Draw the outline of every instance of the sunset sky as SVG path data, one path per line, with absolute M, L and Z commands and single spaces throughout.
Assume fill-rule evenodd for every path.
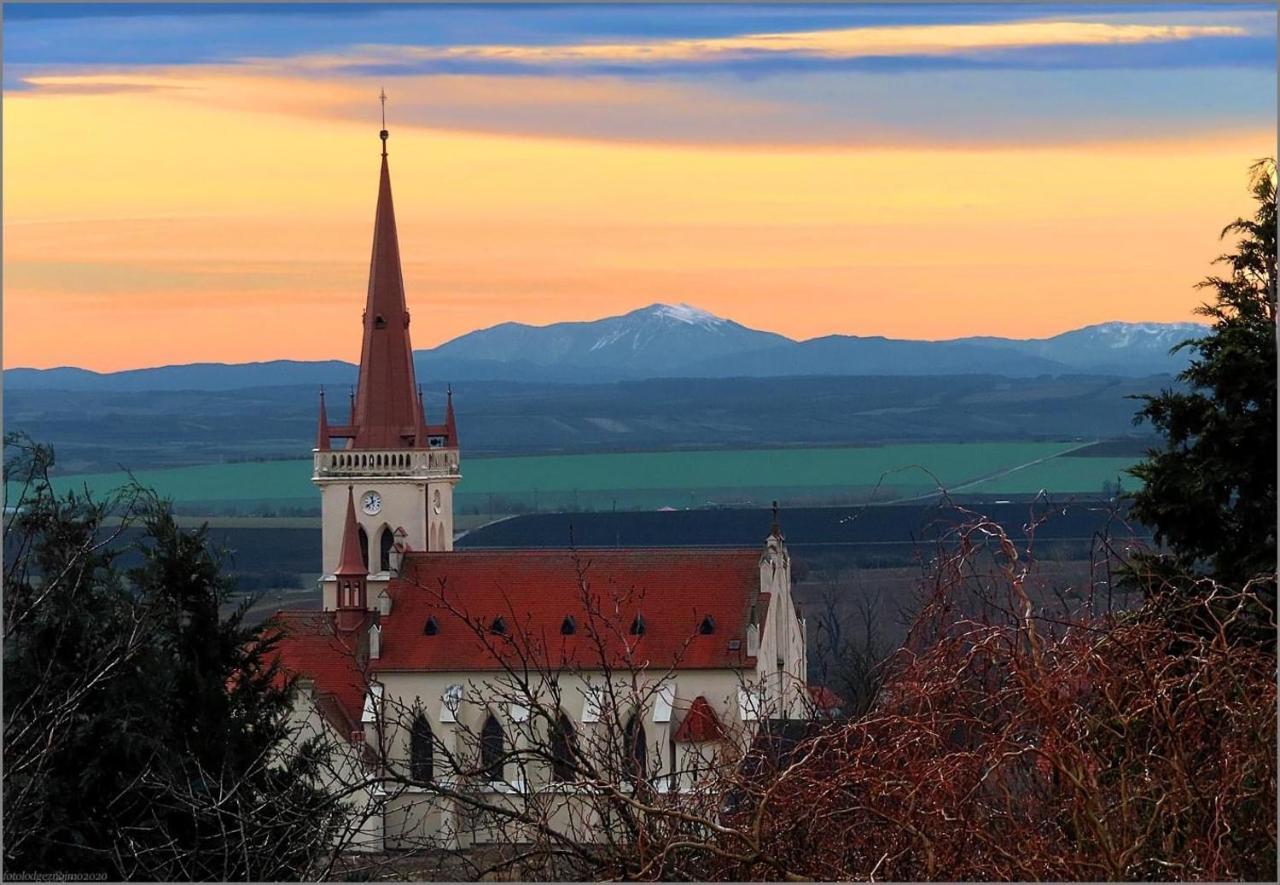
M 380 88 L 386 88 L 390 161 L 416 348 L 507 320 L 537 323 L 596 318 L 657 302 L 688 302 L 746 324 L 802 338 L 833 333 L 938 339 L 978 334 L 1038 337 L 1105 320 L 1190 320 L 1222 226 L 1250 208 L 1245 173 L 1251 160 L 1276 152 L 1275 5 L 524 6 L 4 5 L 4 365 L 108 370 L 194 361 L 357 358 L 377 181 Z

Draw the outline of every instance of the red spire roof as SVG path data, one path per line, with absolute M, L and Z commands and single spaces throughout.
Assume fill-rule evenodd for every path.
M 406 305 L 387 158 L 385 152 L 382 157 L 366 308 L 363 319 L 363 337 L 359 379 L 353 418 L 354 449 L 398 448 L 411 445 L 419 425 L 415 378 L 409 332 L 409 315 Z
M 338 565 L 335 571 L 335 576 L 367 576 L 367 569 L 364 562 L 359 539 L 359 527 L 356 517 L 352 487 L 348 486 L 348 503 L 340 556 Z

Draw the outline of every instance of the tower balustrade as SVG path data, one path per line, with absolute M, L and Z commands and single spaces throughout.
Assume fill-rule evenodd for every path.
M 459 453 L 457 449 L 442 448 L 430 450 L 339 450 L 329 451 L 313 450 L 313 480 L 333 478 L 373 477 L 412 477 L 431 478 L 460 475 Z

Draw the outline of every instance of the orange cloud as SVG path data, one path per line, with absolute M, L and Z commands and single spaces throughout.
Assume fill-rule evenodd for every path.
M 1069 146 L 777 146 L 635 144 L 392 126 L 391 161 L 415 344 L 421 348 L 505 319 L 541 323 L 619 312 L 655 301 L 688 301 L 758 327 L 802 337 L 839 332 L 933 338 L 985 333 L 1030 336 L 1109 319 L 1186 320 L 1200 297 L 1191 287 L 1220 250 L 1215 231 L 1248 208 L 1243 170 L 1275 141 L 1269 131 Z M 354 122 L 333 111 L 359 99 L 372 117 L 367 86 L 347 80 L 285 80 L 247 71 L 235 78 L 202 68 L 173 82 L 169 71 L 120 91 L 32 91 L 5 96 L 5 349 L 7 365 L 77 365 L 105 369 L 201 360 L 356 357 L 377 174 L 376 119 Z M 609 99 L 609 84 L 540 83 L 546 101 Z M 485 94 L 494 84 L 462 78 L 453 85 Z M 620 89 L 619 94 L 641 103 L 657 95 Z

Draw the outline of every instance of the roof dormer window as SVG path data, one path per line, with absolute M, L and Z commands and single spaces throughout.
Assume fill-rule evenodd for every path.
M 439 630 L 439 625 L 437 619 L 432 615 L 428 617 L 423 630 L 424 635 L 433 636 L 438 634 Z
M 387 324 L 385 318 L 381 314 L 375 315 L 374 326 L 375 329 L 381 329 L 385 328 Z
M 637 614 L 631 625 L 629 632 L 633 635 L 638 636 L 644 636 L 646 629 L 646 625 L 643 615 Z
M 713 617 L 708 614 L 702 620 L 699 626 L 698 632 L 702 635 L 709 635 L 714 633 L 715 627 L 715 622 Z
M 573 616 L 569 615 L 563 619 L 560 629 L 560 633 L 563 635 L 574 635 L 576 632 L 576 622 Z
M 490 632 L 499 635 L 505 635 L 507 631 L 507 627 L 504 618 L 501 616 L 496 616 L 493 620 L 490 626 Z

